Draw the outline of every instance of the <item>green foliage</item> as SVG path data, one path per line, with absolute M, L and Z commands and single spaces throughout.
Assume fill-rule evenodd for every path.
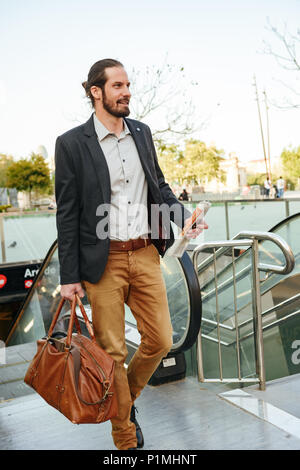
M 196 140 L 187 140 L 184 152 L 180 151 L 178 145 L 166 145 L 162 142 L 159 143 L 158 148 L 159 163 L 166 178 L 170 182 L 203 184 L 214 179 L 225 182 L 225 172 L 220 169 L 220 163 L 222 159 L 223 151 L 213 146 L 208 146 L 203 142 Z
M 255 174 L 248 174 L 247 177 L 247 185 L 251 186 L 254 185 L 258 185 L 263 186 L 266 179 L 266 174 L 264 173 L 257 173 Z
M 50 175 L 50 171 L 47 164 L 42 156 L 32 153 L 29 159 L 21 159 L 11 164 L 7 170 L 7 187 L 15 188 L 19 191 L 29 192 L 30 198 L 32 190 L 43 194 L 47 193 L 51 185 Z
M 4 154 L 0 154 L 0 187 L 4 188 L 5 187 L 7 186 L 7 170 L 9 167 L 14 161 L 12 156 L 9 156 Z
M 187 141 L 184 154 L 185 179 L 189 182 L 193 182 L 196 184 L 203 184 L 212 180 L 213 178 L 223 182 L 225 181 L 225 172 L 220 169 L 220 163 L 224 154 L 223 150 L 219 150 L 214 146 L 208 146 L 203 142 L 191 139 Z
M 289 177 L 292 181 L 296 182 L 299 177 L 300 179 L 300 146 L 297 148 L 286 148 L 282 151 L 281 156 L 281 158 L 284 170 L 284 174 Z
M 167 145 L 160 141 L 158 148 L 158 156 L 159 164 L 166 178 L 170 182 L 180 182 L 184 179 L 183 176 L 183 168 L 182 164 L 183 158 L 183 153 L 179 150 L 178 146 L 174 144 L 172 145 Z
M 13 207 L 9 204 L 7 205 L 0 205 L 0 213 L 2 212 L 6 212 L 8 208 Z

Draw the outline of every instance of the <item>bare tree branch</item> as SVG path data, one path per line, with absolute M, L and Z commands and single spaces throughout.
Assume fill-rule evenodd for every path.
M 161 66 L 150 66 L 143 70 L 136 71 L 134 68 L 130 74 L 132 98 L 131 101 L 131 108 L 133 116 L 138 120 L 150 119 L 154 120 L 155 124 L 152 130 L 154 141 L 167 140 L 176 136 L 188 136 L 203 127 L 203 122 L 196 126 L 197 120 L 195 116 L 195 107 L 192 102 L 192 99 L 188 97 L 190 91 L 197 83 L 189 82 L 186 80 L 183 67 L 169 64 L 166 56 Z M 155 116 L 160 119 L 154 119 Z
M 280 68 L 281 68 L 289 72 L 296 72 L 298 76 L 300 72 L 300 29 L 297 30 L 296 35 L 289 32 L 285 23 L 283 31 L 279 31 L 279 29 L 271 24 L 269 18 L 267 19 L 268 25 L 266 28 L 269 31 L 276 37 L 279 42 L 279 45 L 276 49 L 267 42 L 263 40 L 264 46 L 263 53 L 273 56 Z M 300 108 L 300 103 L 290 98 L 285 97 L 280 105 L 273 102 L 272 104 L 277 107 L 283 109 L 296 108 Z M 295 96 L 300 96 L 299 88 L 296 89 L 292 86 L 280 80 L 276 80 L 279 82 Z

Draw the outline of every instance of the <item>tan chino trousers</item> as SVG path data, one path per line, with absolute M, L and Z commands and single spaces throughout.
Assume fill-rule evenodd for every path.
M 115 378 L 116 393 L 118 400 L 118 415 L 111 420 L 112 426 L 112 436 L 116 447 L 121 450 L 137 446 L 135 425 L 130 421 L 130 411 L 133 403 L 147 383 L 163 357 L 167 355 L 172 345 L 172 329 L 165 286 L 160 267 L 160 257 L 153 244 L 134 251 L 123 252 L 114 251 L 110 252 L 104 273 L 98 283 L 94 284 L 85 281 L 81 282 L 86 291 L 91 306 L 93 326 L 97 343 L 116 361 Z M 138 330 L 141 336 L 141 343 L 126 369 L 124 365 L 128 353 L 125 342 L 125 302 L 129 307 L 136 320 Z

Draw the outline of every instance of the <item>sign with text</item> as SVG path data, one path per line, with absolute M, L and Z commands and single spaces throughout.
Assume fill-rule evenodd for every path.
M 0 266 L 0 298 L 4 297 L 23 293 L 26 294 L 32 285 L 42 263 L 33 263 L 29 264 L 23 263 L 25 264 L 16 264 L 4 266 Z

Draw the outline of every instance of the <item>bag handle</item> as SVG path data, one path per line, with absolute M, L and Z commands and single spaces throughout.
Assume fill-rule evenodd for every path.
M 77 328 L 77 325 L 76 320 L 79 324 L 76 312 L 76 305 L 78 304 L 84 319 L 87 328 L 90 335 L 92 341 L 96 342 L 96 341 L 92 327 L 89 321 L 86 313 L 82 303 L 78 294 L 74 294 L 73 300 L 72 301 L 71 314 L 67 335 L 66 344 L 66 348 L 69 349 L 71 348 L 71 344 L 72 334 L 74 321 L 75 319 L 75 324 Z
M 83 305 L 78 294 L 74 294 L 71 305 L 71 313 L 68 328 L 66 343 L 67 348 L 70 348 L 71 344 L 71 340 L 74 322 L 75 322 L 75 326 L 79 334 L 81 334 L 81 330 L 78 318 L 76 312 L 76 305 L 78 304 L 82 314 L 88 331 L 92 341 L 96 341 L 94 334 L 93 329 L 89 321 Z M 61 312 L 62 308 L 64 304 L 67 299 L 62 298 L 59 303 L 58 307 L 53 317 L 51 324 L 49 328 L 47 337 L 49 338 L 53 333 L 54 327 L 56 323 Z

